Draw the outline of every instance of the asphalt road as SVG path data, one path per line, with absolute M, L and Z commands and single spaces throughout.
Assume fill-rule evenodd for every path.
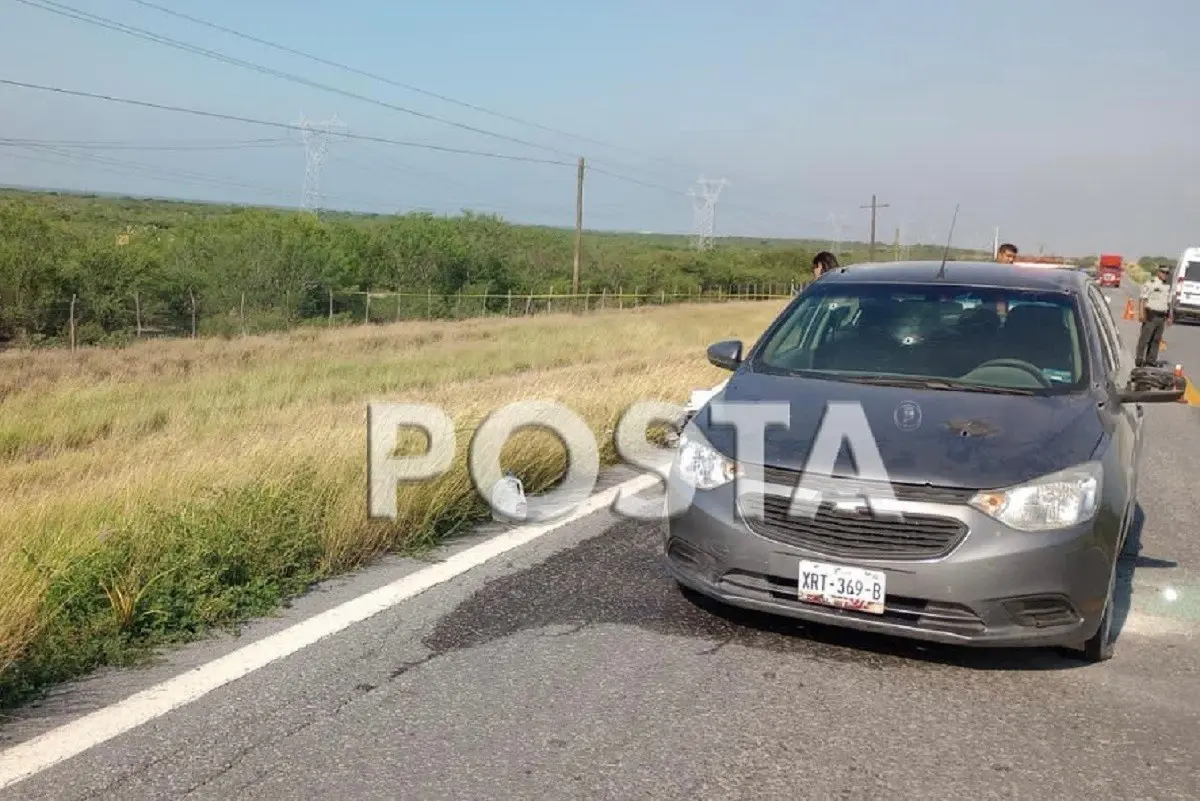
M 1200 474 L 1200 411 L 1185 404 L 1148 406 L 1141 556 L 1123 571 L 1121 628 L 1114 660 L 1090 667 L 1055 652 L 998 653 L 926 647 L 700 607 L 684 599 L 657 564 L 656 526 L 618 521 L 605 511 L 562 528 L 0 792 L 2 798 L 36 799 L 254 798 L 259 799 L 700 798 L 1200 798 L 1200 533 L 1193 521 L 1193 489 Z M 0 728 L 0 747 L 13 745 L 426 565 L 398 559 L 312 594 L 280 618 L 254 625 L 239 642 L 211 641 L 170 654 L 164 664 L 139 671 L 113 671 L 73 686 Z M 1165 358 L 1200 368 L 1200 327 L 1169 328 Z M 1137 328 L 1121 322 L 1128 345 Z M 1119 319 L 1124 288 L 1112 301 Z

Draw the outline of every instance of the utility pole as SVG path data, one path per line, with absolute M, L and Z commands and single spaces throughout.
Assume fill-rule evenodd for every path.
M 878 209 L 886 208 L 890 207 L 890 204 L 878 204 L 876 195 L 873 194 L 870 206 L 863 205 L 859 208 L 871 210 L 870 236 L 869 253 L 869 261 L 875 262 L 876 238 L 876 229 L 877 213 Z
M 585 174 L 585 161 L 584 157 L 579 157 L 577 171 L 576 210 L 576 215 L 572 291 L 575 296 L 579 294 L 582 241 L 584 180 Z

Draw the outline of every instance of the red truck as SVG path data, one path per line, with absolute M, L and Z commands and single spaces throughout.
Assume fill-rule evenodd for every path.
M 1097 266 L 1097 277 L 1100 284 L 1105 287 L 1119 287 L 1123 273 L 1121 256 L 1117 254 L 1101 254 Z

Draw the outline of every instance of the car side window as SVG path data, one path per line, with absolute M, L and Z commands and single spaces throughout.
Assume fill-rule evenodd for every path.
M 1107 368 L 1110 374 L 1115 373 L 1119 366 L 1118 346 L 1103 319 L 1103 311 L 1097 307 L 1096 299 L 1090 286 L 1087 291 L 1086 305 L 1101 336 L 1100 342 Z M 1100 302 L 1106 304 L 1102 297 Z
M 1098 313 L 1112 338 L 1120 348 L 1123 344 L 1110 304 L 1101 291 L 1095 287 L 1090 287 L 1089 290 L 1094 298 L 1099 309 Z
M 1112 353 L 1114 369 L 1119 367 L 1123 359 L 1123 343 L 1109 304 L 1103 293 L 1094 287 L 1088 287 L 1088 293 L 1096 310 L 1096 315 L 1099 319 L 1102 331 L 1108 342 L 1109 347 Z

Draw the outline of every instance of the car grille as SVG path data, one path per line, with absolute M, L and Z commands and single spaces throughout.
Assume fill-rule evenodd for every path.
M 919 484 L 894 483 L 890 486 L 896 500 L 957 505 L 966 504 L 977 490 Z M 883 482 L 852 478 L 832 479 L 826 476 L 806 476 L 805 486 L 824 492 L 870 496 L 873 491 L 883 486 Z M 799 483 L 803 475 L 800 471 L 765 465 L 762 469 L 764 482 L 795 488 Z
M 738 502 L 747 526 L 756 533 L 768 539 L 836 557 L 899 560 L 914 560 L 936 558 L 947 554 L 962 541 L 967 532 L 966 524 L 955 518 L 906 512 L 901 516 L 874 517 L 869 513 L 835 512 L 832 504 L 822 503 L 814 514 L 790 516 L 791 498 L 772 494 L 749 494 L 740 497 Z

